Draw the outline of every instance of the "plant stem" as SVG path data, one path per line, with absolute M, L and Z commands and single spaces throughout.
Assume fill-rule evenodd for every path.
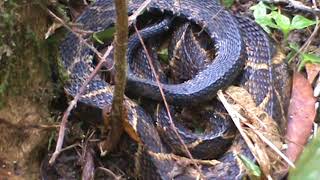
M 127 66 L 126 59 L 126 55 L 128 36 L 128 25 L 127 4 L 127 0 L 115 0 L 116 14 L 116 22 L 115 26 L 116 30 L 115 39 L 115 50 L 114 54 L 115 70 L 116 71 L 115 78 L 115 87 L 113 95 L 113 99 L 110 120 L 110 127 L 111 125 L 110 134 L 110 138 L 112 145 L 112 150 L 114 146 L 115 147 L 119 140 L 123 131 L 122 122 L 124 119 L 124 106 L 123 106 L 125 86 L 126 82 L 126 73 Z

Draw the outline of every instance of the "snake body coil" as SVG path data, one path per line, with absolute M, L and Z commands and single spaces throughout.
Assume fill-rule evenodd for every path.
M 244 45 L 241 34 L 234 18 L 226 11 L 221 9 L 217 2 L 201 1 L 182 1 L 181 4 L 176 4 L 175 1 L 163 1 L 158 1 L 150 2 L 150 9 L 156 9 L 164 11 L 179 17 L 186 18 L 202 27 L 205 32 L 210 36 L 215 43 L 216 47 L 219 51 L 213 62 L 205 69 L 197 74 L 194 78 L 180 84 L 162 84 L 163 91 L 169 103 L 177 104 L 194 103 L 206 101 L 213 98 L 218 90 L 229 85 L 238 74 L 244 65 L 245 61 Z M 162 100 L 158 86 L 155 81 L 146 80 L 129 73 L 128 78 L 127 89 L 132 92 L 138 95 L 154 99 L 160 101 Z
M 276 58 L 276 49 L 265 33 L 254 23 L 246 18 L 232 16 L 216 2 L 212 0 L 205 0 L 201 1 L 195 0 L 178 1 L 172 0 L 152 0 L 148 7 L 150 11 L 162 12 L 166 16 L 176 17 L 187 20 L 201 27 L 203 31 L 208 35 L 215 44 L 216 56 L 191 79 L 180 84 L 161 84 L 168 102 L 180 105 L 185 103 L 192 104 L 212 100 L 219 89 L 227 87 L 244 70 L 240 85 L 246 88 L 252 95 L 257 105 L 261 106 L 270 116 L 282 123 L 284 115 L 283 104 L 286 97 L 278 95 L 286 94 L 285 87 L 289 84 L 282 78 L 276 78 L 283 74 L 287 75 L 287 69 L 282 61 Z M 171 153 L 167 147 L 162 142 L 151 116 L 129 98 L 125 98 L 125 104 L 127 111 L 127 121 L 130 126 L 128 131 L 130 136 L 141 144 L 138 151 L 136 164 L 137 170 L 144 168 L 140 173 L 142 179 L 196 179 L 198 175 L 194 167 L 190 166 L 185 167 L 181 164 L 188 164 L 188 159 Z M 65 88 L 67 94 L 74 97 L 78 92 L 83 83 L 93 70 L 92 66 L 93 52 L 81 42 L 76 35 L 69 33 L 61 46 L 62 61 L 70 76 L 69 83 Z M 230 149 L 219 159 L 220 163 L 215 165 L 205 164 L 200 167 L 203 175 L 209 179 L 241 179 L 245 171 L 236 158 L 234 153 L 240 153 L 253 158 L 250 152 L 241 138 L 237 136 Z M 113 25 L 115 18 L 115 8 L 112 0 L 96 0 L 79 18 L 76 22 L 82 25 L 83 30 L 94 31 L 101 31 Z M 111 105 L 113 89 L 111 85 L 96 76 L 89 84 L 80 99 L 80 103 L 99 109 Z M 130 93 L 156 100 L 161 100 L 158 86 L 153 80 L 136 75 L 133 70 L 129 68 L 127 88 Z M 162 33 L 171 22 L 171 18 L 165 20 L 142 34 L 144 38 L 148 38 L 156 33 Z M 168 142 L 176 140 L 168 123 L 166 114 L 159 114 L 162 124 L 160 128 L 166 129 L 160 133 L 172 137 Z M 136 37 L 132 37 L 129 43 L 128 59 L 131 60 L 135 50 L 139 43 Z M 141 6 L 142 0 L 131 0 L 129 4 L 128 14 L 131 14 Z M 219 138 L 223 139 L 223 134 L 215 134 L 215 138 L 204 136 L 210 139 Z M 200 139 L 197 143 L 202 144 L 206 139 Z M 283 87 L 278 88 L 278 84 L 282 84 Z

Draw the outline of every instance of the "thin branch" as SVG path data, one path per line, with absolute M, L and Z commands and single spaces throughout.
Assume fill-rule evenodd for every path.
M 289 61 L 289 62 L 296 57 L 301 53 L 304 53 L 313 40 L 317 34 L 317 31 L 318 33 L 320 27 L 319 24 L 319 18 L 320 17 L 316 16 L 316 25 L 312 33 L 307 40 L 299 49 L 291 58 Z
M 251 141 L 247 135 L 245 133 L 241 125 L 241 121 L 245 121 L 246 119 L 233 108 L 228 102 L 224 96 L 221 90 L 219 90 L 217 94 L 220 100 L 228 112 L 230 116 L 234 122 L 241 135 L 242 136 L 249 147 L 249 148 L 253 150 L 255 148 L 254 147 Z M 283 153 L 262 134 L 256 130 L 255 129 L 252 125 L 248 123 L 243 123 L 246 125 L 251 129 L 252 129 L 254 133 L 256 133 L 263 142 L 264 142 L 281 157 L 292 167 L 295 168 L 295 167 L 294 163 L 287 158 Z M 255 156 L 255 153 L 252 154 Z
M 129 18 L 129 25 L 131 25 L 131 23 L 135 21 L 138 16 L 146 9 L 148 5 L 151 1 L 152 0 L 147 0 L 143 2 L 140 6 Z
M 46 9 L 50 16 L 52 16 L 54 18 L 60 23 L 68 30 L 74 34 L 78 37 L 81 43 L 83 43 L 89 48 L 100 58 L 102 58 L 102 56 L 100 52 L 86 41 L 86 40 L 82 38 L 80 34 L 75 32 L 71 27 L 67 25 L 68 24 L 63 21 L 65 20 L 63 20 L 54 14 L 51 10 L 47 9 Z
M 240 122 L 243 120 L 245 120 L 245 118 L 239 114 L 236 110 L 235 111 L 231 105 L 230 105 L 222 92 L 222 90 L 219 90 L 217 93 L 218 98 L 221 102 L 227 111 L 233 121 L 235 125 L 239 131 L 239 132 L 243 138 L 250 149 L 253 150 L 255 149 L 253 144 L 250 139 L 244 131 L 242 127 Z M 254 152 L 253 155 L 255 156 L 256 160 L 257 158 Z
M 123 106 L 125 87 L 126 83 L 127 69 L 126 55 L 128 39 L 128 18 L 127 9 L 128 9 L 126 0 L 118 0 L 114 1 L 116 9 L 116 18 L 115 29 L 116 27 L 115 44 L 114 58 L 115 66 L 115 86 L 113 94 L 112 106 L 110 120 L 110 131 L 108 134 L 108 138 L 110 145 L 110 149 L 104 149 L 104 151 L 111 151 L 118 143 L 123 132 L 122 120 L 124 122 L 124 104 Z M 109 129 L 109 124 L 105 122 L 105 129 Z
M 305 5 L 301 2 L 294 0 L 259 0 L 261 1 L 269 3 L 283 3 L 296 9 L 299 10 L 306 12 L 308 12 L 314 14 L 320 15 L 320 9 L 316 6 L 310 7 Z
M 84 151 L 84 155 L 82 164 L 83 168 L 82 169 L 82 174 L 81 179 L 84 180 L 93 180 L 94 178 L 95 166 L 93 154 L 94 151 L 93 150 L 91 147 L 87 147 L 82 151 Z
M 121 176 L 118 176 L 110 170 L 106 168 L 102 167 L 99 167 L 97 168 L 105 172 L 114 179 L 116 180 L 120 180 L 121 178 Z
M 263 142 L 264 142 L 272 149 L 281 157 L 293 168 L 295 168 L 295 166 L 293 162 L 283 153 L 268 139 L 261 133 L 255 129 L 255 127 L 248 123 L 245 123 L 245 125 L 249 127 L 254 133 L 258 135 Z

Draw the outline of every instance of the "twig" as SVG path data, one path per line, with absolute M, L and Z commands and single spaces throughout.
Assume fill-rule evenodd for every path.
M 304 11 L 307 12 L 314 14 L 316 14 L 320 15 L 320 9 L 315 6 L 311 7 L 307 6 L 300 2 L 295 0 L 259 0 L 261 1 L 269 3 L 284 3 L 298 10 Z
M 135 30 L 139 38 L 141 44 L 146 54 L 148 61 L 149 64 L 153 74 L 156 78 L 156 82 L 157 84 L 161 95 L 168 115 L 171 126 L 171 127 L 174 131 L 180 142 L 182 144 L 186 151 L 188 156 L 196 167 L 201 177 L 203 177 L 202 172 L 199 166 L 194 159 L 191 154 L 187 147 L 180 136 L 176 130 L 176 128 L 173 122 L 169 107 L 160 82 L 158 74 L 156 72 L 154 67 L 150 56 L 142 38 L 135 24 L 133 24 Z
M 131 23 L 135 21 L 138 16 L 145 10 L 147 6 L 151 1 L 152 0 L 147 0 L 143 2 L 140 6 L 129 18 L 129 25 L 131 25 Z
M 57 16 L 52 12 L 44 7 L 41 7 L 47 10 L 49 14 L 50 15 L 58 21 L 67 29 L 71 32 L 75 34 L 80 40 L 80 43 L 83 43 L 89 48 L 98 56 L 100 60 L 98 64 L 94 70 L 82 85 L 79 91 L 76 96 L 75 96 L 73 101 L 71 101 L 67 109 L 64 113 L 62 118 L 57 142 L 55 151 L 50 159 L 49 164 L 53 164 L 58 155 L 60 154 L 63 143 L 64 135 L 68 117 L 71 111 L 75 106 L 81 95 L 82 95 L 88 84 L 101 68 L 104 63 L 106 60 L 106 58 L 110 53 L 113 49 L 113 46 L 109 46 L 107 51 L 106 52 L 102 57 L 101 53 L 98 50 L 88 43 L 78 34 L 69 27 L 62 19 Z M 135 17 L 143 11 L 146 7 L 146 5 L 145 4 L 144 8 L 140 8 L 132 15 Z M 132 23 L 134 18 L 131 18 L 131 15 L 129 24 L 131 24 Z
M 220 100 L 228 112 L 234 122 L 240 133 L 246 142 L 250 149 L 254 149 L 253 144 L 252 144 L 250 139 L 249 138 L 244 132 L 240 122 L 245 120 L 245 118 L 235 110 L 233 108 L 228 102 L 224 96 L 221 90 L 219 90 L 218 93 L 219 100 Z M 255 130 L 254 126 L 248 123 L 243 123 L 246 125 L 251 129 L 253 130 L 253 132 L 257 134 L 262 141 L 263 141 L 273 150 L 288 163 L 291 167 L 295 168 L 295 166 L 292 161 L 289 160 L 281 151 L 264 136 L 259 132 Z M 254 153 L 253 154 L 255 157 Z
M 169 154 L 161 153 L 156 153 L 152 151 L 148 151 L 148 153 L 157 158 L 161 160 L 168 160 L 173 159 L 177 161 L 182 161 L 188 164 L 194 164 L 191 159 L 177 155 L 173 154 L 174 153 Z M 209 166 L 214 166 L 223 162 L 214 159 L 210 160 L 196 159 L 192 160 L 195 161 L 200 164 L 211 165 Z
M 299 49 L 291 58 L 289 61 L 289 62 L 293 59 L 298 55 L 301 53 L 304 53 L 309 45 L 310 45 L 312 41 L 315 37 L 316 36 L 318 31 L 319 31 L 320 26 L 319 25 L 319 17 L 317 16 L 315 16 L 316 20 L 316 25 L 312 33 L 309 37 L 308 39 Z
M 293 162 L 287 157 L 269 140 L 261 133 L 254 128 L 255 127 L 248 123 L 245 123 L 245 125 L 249 127 L 249 128 L 253 130 L 253 132 L 259 136 L 262 141 L 263 141 L 272 149 L 281 157 L 293 168 L 295 168 L 295 166 Z
M 116 75 L 115 73 L 115 83 L 113 95 L 111 112 L 110 119 L 110 131 L 108 134 L 108 140 L 111 140 L 107 143 L 111 143 L 110 149 L 104 149 L 104 151 L 111 151 L 119 141 L 123 131 L 122 121 L 124 121 L 124 104 L 123 106 L 125 87 L 126 83 L 127 69 L 126 55 L 128 39 L 128 27 L 127 0 L 118 0 L 114 1 L 116 9 L 116 18 L 115 29 L 116 27 L 115 45 L 114 58 Z M 105 129 L 109 129 L 109 123 L 105 123 Z
M 316 0 L 312 0 L 313 6 L 313 8 L 318 8 Z
M 61 152 L 71 149 L 76 147 L 80 147 L 82 146 L 78 143 L 74 144 L 73 144 L 61 149 Z
M 90 147 L 86 147 L 88 148 L 84 148 L 84 160 L 82 166 L 83 166 L 82 175 L 81 179 L 84 180 L 90 180 L 94 179 L 95 166 L 94 162 L 93 153 L 93 149 Z
M 102 167 L 98 167 L 98 169 L 102 170 L 111 176 L 112 178 L 116 180 L 120 180 L 122 178 L 120 177 L 115 174 L 110 170 L 106 168 Z
M 224 95 L 223 96 L 222 90 L 219 90 L 217 93 L 217 95 L 219 99 L 227 111 L 241 135 L 250 149 L 252 150 L 255 149 L 253 144 L 250 139 L 244 131 L 241 125 L 241 120 L 245 120 L 246 119 L 242 116 L 235 110 L 233 108 L 228 102 Z M 254 152 L 253 155 L 257 158 Z
M 80 34 L 76 33 L 73 29 L 64 22 L 64 20 L 63 20 L 57 16 L 51 11 L 48 9 L 47 8 L 47 12 L 60 23 L 68 30 L 74 34 L 78 37 L 81 43 L 83 43 L 89 48 L 100 58 L 102 58 L 102 56 L 100 52 L 95 48 L 87 42 L 86 41 L 86 40 L 82 38 Z

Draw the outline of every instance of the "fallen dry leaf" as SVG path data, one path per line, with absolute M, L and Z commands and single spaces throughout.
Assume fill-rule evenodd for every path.
M 316 99 L 313 95 L 313 90 L 311 85 L 305 77 L 301 73 L 295 72 L 293 76 L 293 81 L 292 96 L 290 102 L 288 113 L 288 125 L 287 129 L 286 138 L 288 141 L 288 148 L 286 154 L 290 160 L 295 161 L 303 150 L 303 146 L 306 144 L 311 132 L 312 126 L 316 115 L 315 106 Z
M 310 84 L 312 84 L 319 73 L 320 71 L 320 64 L 311 63 L 307 63 L 305 66 L 308 77 L 308 80 Z
M 282 146 L 281 136 L 278 130 L 278 126 L 276 122 L 262 109 L 256 105 L 248 91 L 241 87 L 230 86 L 225 92 L 233 99 L 235 103 L 233 106 L 242 116 L 248 120 L 248 122 L 243 121 L 243 124 L 249 127 L 244 129 L 245 134 L 246 133 L 253 143 L 249 148 L 254 155 L 264 175 L 268 177 L 272 177 L 271 172 L 281 170 L 280 164 L 278 163 L 280 158 L 274 151 L 274 148 L 270 148 L 270 147 L 266 145 L 266 140 L 275 147 L 275 149 L 280 149 Z M 260 138 L 263 136 L 264 140 Z

